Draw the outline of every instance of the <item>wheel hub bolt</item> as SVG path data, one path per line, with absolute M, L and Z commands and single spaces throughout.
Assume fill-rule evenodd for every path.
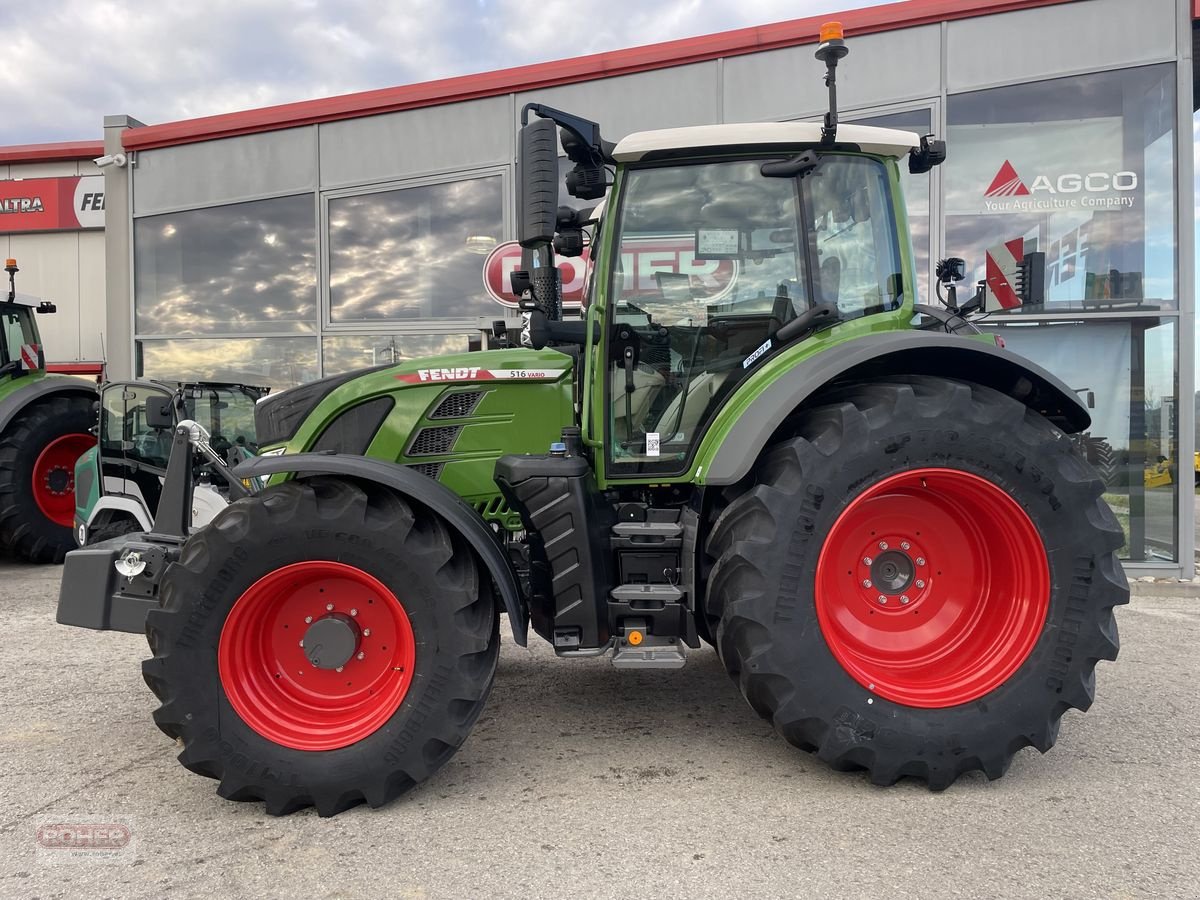
M 880 541 L 878 545 L 880 550 L 887 550 L 889 546 L 886 541 Z
M 904 550 L 909 550 L 911 546 L 908 541 L 901 541 L 901 548 Z
M 350 610 L 350 614 L 352 617 L 358 615 L 358 611 L 355 607 Z
M 304 620 L 306 624 L 311 624 L 313 620 L 313 616 L 306 616 Z
M 359 660 L 363 660 L 365 657 L 365 653 L 361 651 L 358 653 L 356 658 Z
M 869 588 L 872 586 L 872 582 L 868 579 L 864 579 L 862 582 L 862 586 L 865 588 Z
M 335 672 L 339 673 L 343 671 L 344 667 L 340 666 L 339 666 L 335 668 Z
M 887 599 L 885 595 L 881 594 L 877 597 L 878 603 L 883 604 L 887 604 Z
M 926 560 L 922 557 L 916 557 L 916 564 L 919 566 L 925 566 Z
M 302 638 L 299 642 L 299 647 L 303 648 L 304 646 L 304 641 Z
M 327 611 L 333 611 L 335 605 L 331 603 L 327 603 L 326 608 Z
M 863 558 L 863 564 L 870 566 L 873 562 L 872 558 L 868 556 Z
M 906 605 L 910 602 L 910 598 L 906 595 L 901 595 L 900 600 L 901 604 L 905 604 Z
M 919 589 L 924 588 L 926 583 L 922 580 L 918 580 L 915 582 L 915 586 Z
M 362 633 L 364 637 L 369 637 L 372 631 L 368 628 L 364 629 Z

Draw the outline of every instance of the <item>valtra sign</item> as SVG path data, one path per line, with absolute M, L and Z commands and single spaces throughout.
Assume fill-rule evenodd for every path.
M 0 233 L 77 230 L 104 227 L 104 176 L 94 175 L 12 180 L 0 181 Z
M 731 290 L 737 273 L 737 262 L 726 259 L 698 259 L 695 255 L 695 235 L 682 235 L 623 241 L 620 270 L 624 273 L 623 294 L 628 297 L 638 295 L 661 296 L 659 274 L 686 276 L 692 297 L 710 302 L 721 299 Z M 488 256 L 483 265 L 483 282 L 488 295 L 497 302 L 509 308 L 516 308 L 517 302 L 511 291 L 510 274 L 521 267 L 521 247 L 516 241 L 499 244 Z M 556 262 L 562 274 L 564 307 L 570 309 L 581 308 L 590 262 L 589 249 L 579 257 L 557 257 Z

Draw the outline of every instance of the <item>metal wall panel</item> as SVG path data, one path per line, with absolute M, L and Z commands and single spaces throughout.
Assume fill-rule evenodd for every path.
M 78 318 L 79 352 L 80 359 L 93 360 L 102 359 L 107 349 L 106 339 L 102 336 L 106 329 L 105 246 L 105 237 L 102 231 L 78 232 L 78 286 L 79 308 Z
M 935 97 L 940 94 L 940 25 L 933 25 L 847 39 L 851 55 L 840 63 L 837 74 L 839 108 L 878 106 L 906 100 Z M 815 44 L 729 58 L 724 61 L 723 90 L 724 122 L 775 120 L 823 113 L 829 104 L 823 78 L 825 66 L 814 58 Z
M 21 271 L 17 277 L 18 292 L 56 303 L 57 313 L 36 317 L 49 362 L 81 359 L 79 338 L 80 274 L 78 263 L 79 243 L 82 232 L 12 234 L 9 244 L 10 252 L 18 261 Z
M 315 126 L 304 127 L 139 152 L 134 170 L 134 216 L 195 206 L 207 206 L 287 193 L 314 191 L 317 185 L 317 155 Z
M 1171 58 L 1175 53 L 1175 11 L 1171 2 L 1131 2 L 1127 0 L 1091 0 L 1081 2 L 947 22 L 947 90 L 952 93 L 1004 83 L 1045 78 L 1090 69 L 1109 69 Z
M 524 104 L 531 102 L 541 103 L 592 119 L 600 124 L 604 138 L 613 142 L 632 132 L 688 125 L 714 124 L 719 121 L 718 64 L 714 61 L 516 94 L 516 111 L 518 116 Z
M 321 185 L 323 189 L 396 180 L 410 176 L 510 162 L 513 143 L 509 96 L 503 96 L 475 101 L 321 124 L 319 128 Z

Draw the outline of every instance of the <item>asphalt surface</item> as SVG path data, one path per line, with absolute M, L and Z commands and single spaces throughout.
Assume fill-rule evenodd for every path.
M 322 821 L 311 810 L 278 820 L 266 817 L 259 803 L 231 803 L 216 797 L 214 782 L 190 774 L 174 761 L 175 747 L 149 720 L 155 702 L 139 675 L 145 644 L 139 636 L 65 628 L 52 622 L 60 568 L 0 563 L 0 620 L 6 625 L 0 663 L 0 897 L 400 897 L 941 897 L 1200 897 L 1200 727 L 1200 597 L 1140 597 L 1120 612 L 1121 660 L 1098 671 L 1098 700 L 1089 714 L 1068 713 L 1058 746 L 1044 757 L 1025 749 L 998 783 L 970 775 L 940 795 L 908 781 L 890 789 L 873 788 L 861 774 L 839 774 L 787 745 L 747 708 L 710 650 L 696 651 L 681 672 L 620 672 L 605 661 L 557 661 L 546 647 L 504 647 L 495 693 L 469 741 L 434 780 L 380 811 L 361 807 Z M 106 862 L 38 852 L 34 829 L 44 820 L 71 821 L 84 817 L 127 825 L 135 842 L 123 857 Z

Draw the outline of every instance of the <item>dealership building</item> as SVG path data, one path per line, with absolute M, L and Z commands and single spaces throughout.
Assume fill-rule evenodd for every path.
M 38 241 L 78 242 L 77 283 L 106 280 L 103 293 L 69 287 L 65 266 L 35 292 L 58 301 L 76 334 L 52 332 L 55 358 L 91 359 L 104 351 L 112 377 L 239 379 L 281 387 L 365 365 L 466 348 L 506 310 L 504 274 L 512 266 L 517 131 L 523 105 L 534 101 L 597 120 L 609 141 L 638 130 L 727 122 L 818 120 L 828 97 L 813 50 L 822 16 L 518 68 L 158 125 L 145 125 L 128 115 L 105 117 L 103 141 L 73 159 L 20 161 L 14 147 L 0 176 L 62 176 L 104 175 L 104 265 L 96 257 L 97 237 L 72 228 L 0 237 L 30 270 L 42 266 Z M 1193 40 L 1200 0 L 911 0 L 841 13 L 851 53 L 837 72 L 842 119 L 946 137 L 950 158 L 929 174 L 904 177 L 922 298 L 928 300 L 934 261 L 950 255 L 966 258 L 970 282 L 982 276 L 986 250 L 1017 238 L 1046 255 L 1046 302 L 986 320 L 1010 347 L 1054 371 L 1093 406 L 1088 451 L 1111 463 L 1109 498 L 1130 539 L 1124 552 L 1135 573 L 1193 574 L 1192 465 L 1195 426 L 1194 385 Z M 564 272 L 568 291 L 579 287 L 582 269 Z M 87 159 L 108 156 L 101 171 Z

